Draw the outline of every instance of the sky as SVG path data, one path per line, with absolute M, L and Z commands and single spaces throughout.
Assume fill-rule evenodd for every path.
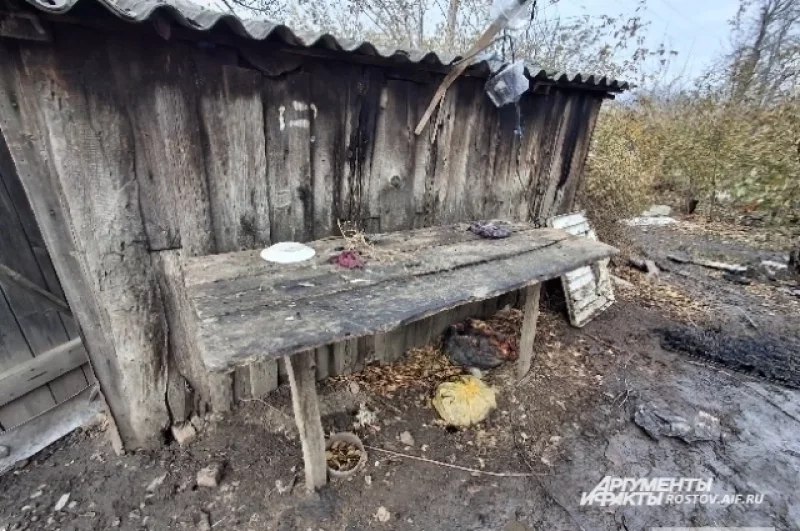
M 677 51 L 679 55 L 674 60 L 670 70 L 670 74 L 682 74 L 689 78 L 697 77 L 725 48 L 730 31 L 728 22 L 735 14 L 738 7 L 738 0 L 648 0 L 643 18 L 650 21 L 648 46 L 654 47 L 663 40 L 668 48 Z M 608 1 L 588 0 L 560 0 L 556 5 L 550 5 L 545 8 L 548 15 L 557 13 L 565 17 L 587 14 L 594 16 L 602 15 L 615 16 L 621 13 L 633 13 L 638 3 L 636 0 L 612 0 Z

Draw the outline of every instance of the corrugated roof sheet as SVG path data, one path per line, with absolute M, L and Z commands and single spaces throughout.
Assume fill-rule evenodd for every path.
M 359 55 L 376 56 L 393 61 L 446 67 L 460 58 L 454 55 L 377 46 L 369 42 L 338 38 L 328 33 L 296 31 L 284 25 L 262 20 L 245 20 L 231 14 L 218 12 L 196 4 L 181 0 L 26 0 L 38 9 L 53 14 L 67 14 L 79 3 L 96 2 L 121 19 L 132 22 L 145 22 L 158 14 L 165 15 L 177 24 L 193 30 L 208 31 L 221 25 L 226 26 L 234 33 L 242 37 L 255 40 L 269 39 L 293 46 L 340 51 Z M 630 88 L 628 83 L 604 77 L 578 74 L 573 75 L 527 66 L 527 74 L 533 80 L 546 81 L 558 84 L 617 92 L 621 92 Z M 472 65 L 470 70 L 488 75 L 503 65 L 497 61 L 483 60 Z

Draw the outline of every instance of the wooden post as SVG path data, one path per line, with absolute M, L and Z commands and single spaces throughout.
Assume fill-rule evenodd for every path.
M 540 299 L 541 283 L 530 286 L 525 289 L 525 302 L 522 328 L 518 351 L 517 372 L 517 378 L 520 380 L 527 375 L 531 367 L 534 341 L 536 333 L 536 329 L 539 313 L 539 303 Z
M 306 488 L 311 491 L 326 484 L 327 480 L 324 433 L 322 428 L 316 389 L 316 383 L 315 350 L 310 350 L 291 356 L 284 357 L 285 364 L 291 389 L 294 414 L 302 445 L 305 472 Z

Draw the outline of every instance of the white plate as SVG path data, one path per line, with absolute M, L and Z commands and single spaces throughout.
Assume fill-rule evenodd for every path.
M 315 250 L 309 246 L 296 242 L 281 242 L 264 249 L 260 254 L 261 258 L 269 262 L 285 264 L 300 262 L 310 259 L 315 255 Z

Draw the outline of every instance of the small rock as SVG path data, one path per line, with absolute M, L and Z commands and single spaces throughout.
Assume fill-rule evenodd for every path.
M 74 509 L 77 505 L 77 503 L 76 501 L 72 501 L 66 506 L 70 509 Z
M 222 465 L 218 463 L 214 463 L 200 470 L 197 474 L 197 484 L 199 487 L 214 488 L 218 487 L 222 472 Z
M 54 507 L 54 511 L 61 511 L 66 505 L 69 500 L 70 496 L 70 493 L 64 493 L 59 499 L 56 503 Z
M 399 438 L 400 442 L 407 446 L 413 446 L 415 445 L 415 441 L 413 437 L 409 431 L 403 431 L 399 436 Z
M 8 446 L 0 445 L 0 459 L 8 457 L 10 454 L 10 449 Z
M 642 216 L 649 217 L 661 217 L 670 216 L 671 212 L 671 207 L 667 205 L 652 205 L 649 209 L 642 214 Z
M 358 383 L 354 381 L 352 381 L 348 383 L 348 389 L 351 394 L 356 395 L 360 393 L 360 387 Z
M 375 519 L 382 523 L 386 523 L 390 520 L 391 516 L 390 512 L 383 506 L 380 506 L 374 516 Z
M 205 512 L 201 512 L 197 525 L 197 531 L 211 531 L 212 527 L 210 520 L 210 515 Z
M 197 432 L 194 426 L 190 423 L 185 423 L 181 425 L 173 425 L 171 429 L 173 436 L 180 446 L 183 447 L 190 443 L 195 437 Z
M 148 492 L 154 492 L 158 487 L 162 485 L 167 475 L 165 472 L 163 475 L 159 476 L 154 479 L 147 485 L 146 490 Z
M 369 486 L 372 484 L 372 479 L 371 475 L 366 475 L 364 477 L 365 483 L 368 487 Z
M 204 420 L 199 417 L 200 416 L 194 415 L 193 415 L 190 420 L 191 425 L 198 431 L 202 429 Z
M 276 480 L 275 483 L 275 488 L 278 493 L 282 495 L 287 493 L 290 492 L 293 486 L 292 484 L 286 485 L 285 486 L 281 480 Z

